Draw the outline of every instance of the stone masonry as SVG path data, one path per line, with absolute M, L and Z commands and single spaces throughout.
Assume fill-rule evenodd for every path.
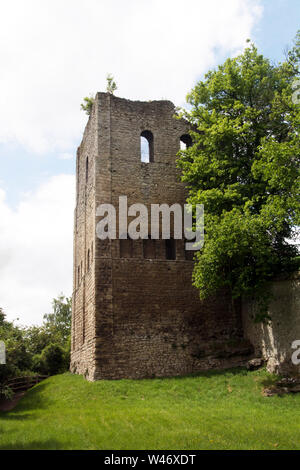
M 242 309 L 243 327 L 244 335 L 253 345 L 255 349 L 255 356 L 264 358 L 268 372 L 277 373 L 283 375 L 300 376 L 300 364 L 293 364 L 292 356 L 295 351 L 292 346 L 294 341 L 300 341 L 300 273 L 296 272 L 291 275 L 282 275 L 276 279 L 271 283 L 271 290 L 273 298 L 270 303 L 268 311 L 269 319 L 266 323 L 255 323 L 253 319 L 258 309 L 256 303 L 248 299 L 243 301 Z
M 149 208 L 152 203 L 162 204 L 185 203 L 187 194 L 176 165 L 176 156 L 180 147 L 180 140 L 188 142 L 188 123 L 174 118 L 174 105 L 168 101 L 139 102 L 119 98 L 106 93 L 98 93 L 77 154 L 77 194 L 74 229 L 74 278 L 71 367 L 72 372 L 82 374 L 89 380 L 183 375 L 211 368 L 222 368 L 242 364 L 251 352 L 251 345 L 243 339 L 241 316 L 239 305 L 233 305 L 229 296 L 224 292 L 206 302 L 199 301 L 199 294 L 191 283 L 193 264 L 189 252 L 184 251 L 184 240 L 174 240 L 171 247 L 165 240 L 100 240 L 96 234 L 96 226 L 100 218 L 96 217 L 96 208 L 103 203 L 111 203 L 118 208 L 118 197 L 124 195 L 128 196 L 128 205 L 139 202 L 145 204 Z M 148 138 L 150 149 L 150 163 L 141 162 L 141 134 Z

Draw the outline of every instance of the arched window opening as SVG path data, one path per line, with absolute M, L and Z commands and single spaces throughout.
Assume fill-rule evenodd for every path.
M 180 150 L 186 150 L 188 148 L 192 146 L 192 139 L 190 135 L 189 134 L 185 134 L 180 137 Z
M 174 239 L 172 238 L 165 240 L 166 255 L 166 259 L 169 260 L 176 260 L 176 243 Z
M 89 170 L 89 161 L 87 156 L 86 161 L 86 183 L 88 182 Z
M 87 268 L 89 271 L 90 267 L 90 249 L 88 249 L 87 258 Z
M 152 132 L 147 130 L 146 130 L 141 133 L 140 139 L 141 151 L 141 162 L 146 163 L 153 162 L 154 160 L 154 146 L 153 141 L 154 141 Z

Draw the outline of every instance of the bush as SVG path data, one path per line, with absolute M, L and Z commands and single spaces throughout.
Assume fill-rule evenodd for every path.
M 1 385 L 0 383 L 0 399 L 5 398 L 7 400 L 11 400 L 13 398 L 14 394 L 13 390 L 7 385 Z
M 66 367 L 66 354 L 64 349 L 58 344 L 51 343 L 41 352 L 40 358 L 36 357 L 37 364 L 40 369 L 40 371 L 50 375 L 54 375 L 65 371 Z
M 0 388 L 4 383 L 5 385 L 6 381 L 10 379 L 21 375 L 21 372 L 19 368 L 13 364 L 4 364 L 6 365 L 1 365 L 0 370 Z
M 41 354 L 37 354 L 33 356 L 32 363 L 32 367 L 33 371 L 37 373 L 46 374 L 45 367 L 41 357 Z

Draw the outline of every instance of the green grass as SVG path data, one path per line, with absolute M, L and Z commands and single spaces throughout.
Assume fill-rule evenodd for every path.
M 0 414 L 0 449 L 155 449 L 184 450 L 203 449 L 300 449 L 300 395 L 287 395 L 280 397 L 263 397 L 261 393 L 263 387 L 274 381 L 274 377 L 263 370 L 252 372 L 241 370 L 232 370 L 224 372 L 212 372 L 181 378 L 152 379 L 135 381 L 131 380 L 87 382 L 80 376 L 65 374 L 52 377 L 39 384 L 29 391 L 14 410 Z

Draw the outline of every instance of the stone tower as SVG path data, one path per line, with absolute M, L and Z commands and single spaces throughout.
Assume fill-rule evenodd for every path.
M 197 290 L 191 284 L 193 265 L 189 252 L 185 251 L 183 240 L 100 240 L 96 234 L 97 217 L 95 208 L 104 203 L 110 203 L 117 207 L 120 195 L 128 196 L 128 205 L 139 202 L 149 207 L 151 203 L 184 204 L 186 197 L 186 190 L 179 177 L 175 162 L 180 145 L 180 140 L 188 142 L 188 123 L 174 119 L 174 105 L 168 101 L 139 102 L 119 98 L 106 93 L 98 93 L 77 154 L 77 189 L 74 230 L 74 279 L 71 366 L 71 372 L 83 374 L 90 380 L 102 379 L 135 378 L 188 374 L 202 369 L 223 367 L 240 364 L 249 352 L 249 345 L 243 341 L 239 309 L 232 309 L 229 297 L 224 293 L 206 302 L 200 302 Z M 149 163 L 141 161 L 141 135 L 147 139 L 149 146 Z

